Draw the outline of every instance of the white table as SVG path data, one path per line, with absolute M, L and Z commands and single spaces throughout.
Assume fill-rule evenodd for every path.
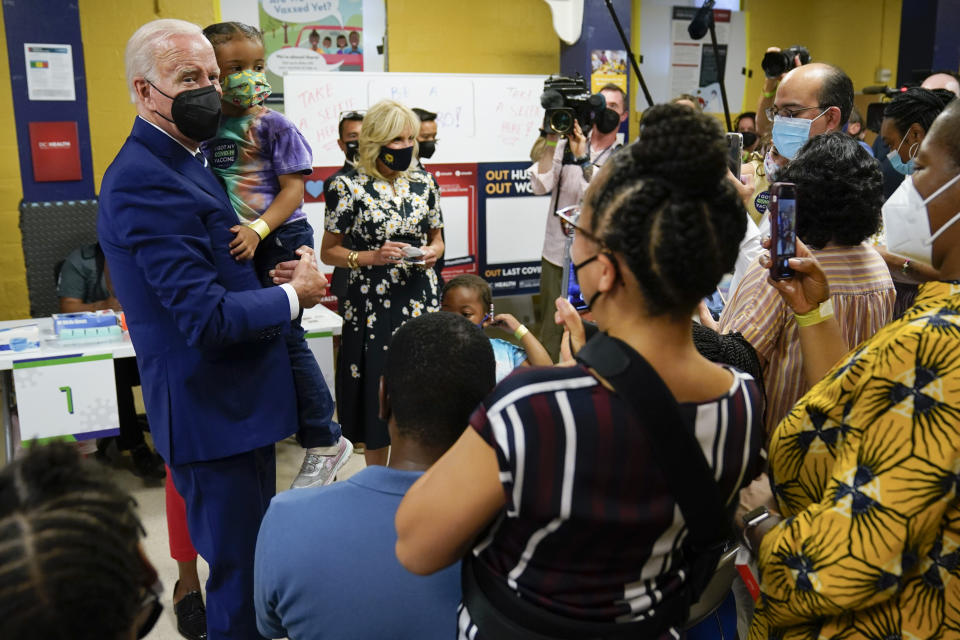
M 13 389 L 17 390 L 18 413 L 22 440 L 67 436 L 80 440 L 115 434 L 118 426 L 113 359 L 135 357 L 135 351 L 127 333 L 119 340 L 110 343 L 60 345 L 53 339 L 52 318 L 0 321 L 0 329 L 39 324 L 42 337 L 40 349 L 22 352 L 0 351 L 0 409 L 3 425 L 0 463 L 4 464 L 13 458 L 14 448 L 13 427 L 10 409 Z M 316 357 L 331 393 L 334 387 L 333 337 L 342 334 L 342 318 L 325 307 L 319 306 L 304 312 L 302 323 L 308 344 Z

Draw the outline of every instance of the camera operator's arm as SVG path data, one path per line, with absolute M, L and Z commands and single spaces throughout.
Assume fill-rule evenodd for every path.
M 781 80 L 787 74 L 785 73 L 773 78 L 765 77 L 760 101 L 756 113 L 756 131 L 758 136 L 762 136 L 771 132 L 772 128 L 772 122 L 766 117 L 766 109 L 774 105 L 775 98 L 777 89 Z M 800 67 L 801 63 L 799 55 L 795 55 L 793 61 L 795 67 Z M 765 53 L 782 51 L 779 47 L 769 47 Z
M 541 153 L 535 164 L 529 166 L 528 173 L 532 190 L 535 195 L 543 195 L 551 193 L 557 182 L 557 178 L 562 167 L 562 159 L 565 146 L 565 142 L 559 139 L 558 135 L 554 133 L 545 135 Z

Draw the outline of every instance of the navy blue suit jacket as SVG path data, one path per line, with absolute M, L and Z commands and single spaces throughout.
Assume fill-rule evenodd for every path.
M 115 293 L 124 308 L 140 371 L 146 409 L 156 448 L 170 465 L 223 458 L 276 442 L 296 431 L 296 401 L 290 363 L 282 335 L 290 328 L 290 310 L 286 293 L 279 287 L 261 288 L 250 262 L 237 263 L 229 254 L 230 229 L 238 220 L 226 194 L 213 173 L 173 139 L 138 117 L 132 132 L 104 176 L 99 203 L 98 236 L 109 266 Z

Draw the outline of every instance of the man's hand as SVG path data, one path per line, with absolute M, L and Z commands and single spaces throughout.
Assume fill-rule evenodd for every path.
M 767 474 L 763 473 L 756 478 L 739 492 L 739 500 L 735 515 L 735 523 L 738 528 L 742 527 L 743 516 L 760 506 L 764 506 L 773 514 L 778 514 L 778 506 L 771 490 L 770 480 Z
M 568 142 L 571 152 L 575 158 L 579 158 L 584 157 L 587 153 L 587 140 L 583 133 L 578 121 L 575 120 L 573 130 L 567 134 Z
M 319 270 L 314 251 L 309 247 L 303 246 L 295 251 L 301 257 L 296 263 L 290 282 L 297 294 L 302 309 L 311 308 L 318 304 L 326 292 L 327 280 Z
M 236 225 L 230 228 L 230 232 L 237 234 L 229 245 L 230 249 L 230 254 L 238 261 L 245 260 L 249 260 L 253 258 L 257 247 L 260 241 L 260 236 L 251 227 L 244 225 Z

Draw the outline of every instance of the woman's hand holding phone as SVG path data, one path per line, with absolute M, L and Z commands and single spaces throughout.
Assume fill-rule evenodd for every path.
M 825 273 L 816 258 L 801 240 L 796 239 L 796 256 L 789 259 L 788 263 L 794 274 L 792 278 L 779 280 L 769 277 L 767 283 L 776 288 L 787 305 L 797 314 L 805 314 L 817 308 L 830 297 L 829 285 Z M 772 261 L 768 252 L 760 255 L 760 264 L 765 268 L 770 268 Z M 768 250 L 771 246 L 771 238 L 765 237 L 762 244 Z

